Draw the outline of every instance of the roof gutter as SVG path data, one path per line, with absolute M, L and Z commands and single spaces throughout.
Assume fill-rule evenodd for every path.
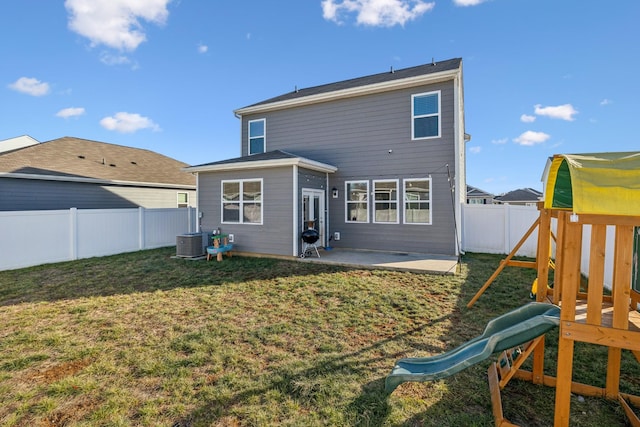
M 298 158 L 290 158 L 286 159 L 254 161 L 250 161 L 234 163 L 227 163 L 196 166 L 183 168 L 182 170 L 188 172 L 207 172 L 234 171 L 251 169 L 268 168 L 287 166 L 297 166 L 321 172 L 332 173 L 336 172 L 338 168 L 334 166 L 308 159 Z

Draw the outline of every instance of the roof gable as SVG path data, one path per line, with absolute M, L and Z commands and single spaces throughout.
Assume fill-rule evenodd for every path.
M 492 198 L 495 196 L 494 195 L 478 188 L 474 187 L 470 185 L 467 185 L 467 197 L 488 198 Z
M 110 181 L 195 186 L 195 177 L 182 171 L 187 164 L 151 151 L 71 137 L 63 137 L 10 152 L 0 154 L 0 173 L 21 174 L 39 176 L 49 176 L 74 179 L 90 179 Z

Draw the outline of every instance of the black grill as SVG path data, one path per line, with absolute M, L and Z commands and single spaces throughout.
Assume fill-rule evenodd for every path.
M 316 243 L 320 236 L 319 235 L 318 231 L 314 229 L 309 229 L 302 232 L 301 237 L 304 242 L 308 244 L 311 244 Z
M 312 228 L 309 228 L 301 233 L 301 238 L 303 242 L 303 246 L 302 251 L 300 255 L 301 259 L 314 253 L 319 257 L 320 257 L 317 247 L 316 242 L 319 240 L 320 236 L 318 231 Z

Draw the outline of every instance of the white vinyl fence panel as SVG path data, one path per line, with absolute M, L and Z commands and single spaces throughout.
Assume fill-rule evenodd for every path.
M 139 208 L 123 209 L 78 210 L 74 208 L 69 210 L 0 212 L 0 270 L 14 269 L 49 263 L 66 261 L 176 245 L 176 236 L 196 231 L 196 213 L 194 208 L 152 209 Z
M 540 215 L 536 206 L 500 205 L 465 205 L 463 207 L 462 247 L 465 252 L 472 252 L 502 254 L 509 254 Z M 515 254 L 521 256 L 535 257 L 537 249 L 537 228 Z

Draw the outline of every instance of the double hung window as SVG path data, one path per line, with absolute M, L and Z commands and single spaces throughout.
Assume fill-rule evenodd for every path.
M 373 222 L 376 223 L 398 223 L 399 219 L 398 202 L 398 180 L 380 180 L 378 181 L 373 181 L 374 202 L 373 211 L 374 209 Z
M 369 222 L 369 216 L 368 212 L 369 204 L 368 200 L 369 186 L 368 181 L 346 181 L 345 185 L 346 205 L 346 216 L 345 221 L 348 222 L 364 223 Z
M 251 224 L 262 224 L 263 213 L 262 210 L 262 179 L 248 179 L 246 180 L 222 181 L 222 223 Z
M 440 91 L 412 95 L 412 140 L 440 137 L 441 120 L 440 107 Z
M 266 119 L 261 119 L 257 120 L 252 120 L 248 122 L 248 155 L 263 153 L 266 151 Z
M 431 224 L 431 179 L 405 179 L 403 183 L 404 187 L 404 224 Z

